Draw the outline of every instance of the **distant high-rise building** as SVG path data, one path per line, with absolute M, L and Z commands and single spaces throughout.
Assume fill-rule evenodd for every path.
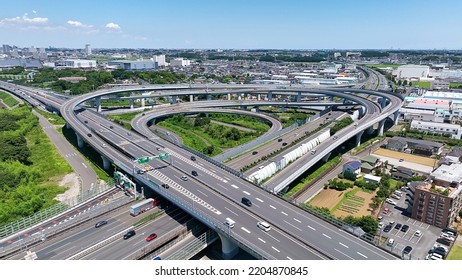
M 85 47 L 85 51 L 86 55 L 91 55 L 92 53 L 91 45 L 90 44 L 86 44 Z
M 170 61 L 170 65 L 174 67 L 180 67 L 189 66 L 190 64 L 190 60 L 182 58 L 176 58 Z
M 11 46 L 4 44 L 3 43 L 2 49 L 2 53 L 7 54 L 9 54 L 12 49 Z
M 165 66 L 166 62 L 165 61 L 165 55 L 156 55 L 153 57 L 153 61 L 158 63 L 156 64 L 159 66 Z

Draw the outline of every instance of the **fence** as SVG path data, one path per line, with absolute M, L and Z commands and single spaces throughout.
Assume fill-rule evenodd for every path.
M 3 238 L 12 235 L 30 227 L 38 224 L 58 215 L 71 208 L 77 205 L 89 200 L 113 187 L 109 184 L 103 183 L 102 184 L 98 184 L 92 189 L 85 192 L 81 192 L 76 196 L 68 199 L 62 202 L 56 204 L 50 207 L 33 214 L 33 215 L 23 218 L 0 227 L 0 238 Z

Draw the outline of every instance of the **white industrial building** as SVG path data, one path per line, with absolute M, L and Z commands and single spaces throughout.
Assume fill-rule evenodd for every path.
M 424 80 L 428 79 L 430 71 L 430 67 L 426 65 L 402 65 L 392 72 L 392 75 L 401 80 L 411 80 L 418 81 L 423 79 Z
M 68 59 L 64 60 L 60 60 L 55 62 L 55 67 L 60 68 L 68 68 L 81 69 L 96 68 L 97 66 L 96 60 L 91 60 L 73 59 Z
M 154 56 L 153 56 L 152 60 L 155 62 L 157 62 L 157 66 L 162 67 L 160 66 L 165 66 L 166 64 L 165 55 L 156 55 Z
M 400 116 L 401 118 L 406 121 L 410 121 L 415 120 L 431 122 L 435 121 L 435 111 L 433 110 L 426 110 L 407 108 L 403 107 L 399 109 Z
M 157 69 L 157 62 L 150 60 L 131 61 L 127 60 L 117 60 L 115 61 L 108 61 L 108 66 L 111 67 L 115 67 L 120 69 L 129 70 L 150 70 Z
M 414 120 L 411 123 L 410 129 L 412 130 L 416 130 L 426 132 L 439 134 L 446 135 L 444 134 L 451 135 L 452 140 L 453 139 L 461 139 L 461 133 L 462 135 L 461 126 L 459 125 L 445 123 L 427 122 L 424 121 Z
M 189 66 L 191 62 L 190 60 L 182 58 L 176 58 L 170 61 L 170 65 L 174 67 L 182 67 Z

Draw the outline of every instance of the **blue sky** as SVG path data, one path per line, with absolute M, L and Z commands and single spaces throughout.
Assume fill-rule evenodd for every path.
M 3 1 L 0 5 L 0 43 L 21 46 L 83 48 L 85 44 L 91 44 L 92 48 L 195 48 L 250 49 L 263 48 L 288 49 L 462 49 L 462 0 L 437 1 L 395 0 L 378 1 L 374 0 L 325 0 L 321 1 L 295 0 L 274 1 L 270 0 L 212 0 L 186 0 L 182 1 L 132 0 L 92 0 L 64 1 L 50 0 L 23 0 L 19 1 Z

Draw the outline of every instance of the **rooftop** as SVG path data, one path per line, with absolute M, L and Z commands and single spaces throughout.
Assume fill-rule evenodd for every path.
M 438 180 L 451 183 L 458 183 L 458 184 L 462 183 L 462 163 L 454 163 L 450 165 L 442 165 L 435 170 L 431 173 L 431 177 L 437 180 Z
M 400 136 L 395 136 L 389 140 L 398 141 L 403 141 L 407 143 L 411 143 L 420 145 L 424 145 L 432 147 L 440 148 L 440 147 L 444 146 L 444 144 L 436 142 L 424 140 L 415 139 L 411 138 L 399 137 Z

